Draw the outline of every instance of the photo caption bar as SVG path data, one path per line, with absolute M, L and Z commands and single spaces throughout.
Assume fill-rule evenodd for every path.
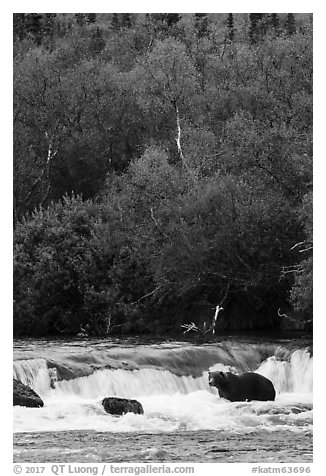
M 53 463 L 35 464 L 31 463 L 13 464 L 13 474 L 32 475 L 37 475 L 42 474 L 45 476 L 52 475 L 59 476 L 83 474 L 107 476 L 122 475 L 131 475 L 138 476 L 143 474 L 154 475 L 160 474 L 163 475 L 169 474 L 180 475 L 216 475 L 216 471 L 225 476 L 242 475 L 249 474 L 253 475 L 266 474 L 293 474 L 297 475 L 313 474 L 314 464 L 297 464 L 293 463 L 268 465 L 248 463 L 188 463 L 182 464 L 149 462 L 136 464 L 134 463 L 127 464 L 101 463 L 96 464 L 82 463 Z
M 188 465 L 177 465 L 148 463 L 148 464 L 137 465 L 95 464 L 60 464 L 45 464 L 41 465 L 23 464 L 15 464 L 13 467 L 14 474 L 45 474 L 43 475 L 53 474 L 56 476 L 63 475 L 76 474 L 105 475 L 118 475 L 129 474 L 137 476 L 141 474 L 194 474 L 195 470 L 194 466 Z

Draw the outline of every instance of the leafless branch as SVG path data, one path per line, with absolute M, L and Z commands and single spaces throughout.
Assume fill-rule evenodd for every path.
M 197 332 L 199 330 L 197 326 L 193 323 L 195 322 L 191 322 L 190 324 L 186 324 L 180 325 L 182 326 L 180 327 L 185 329 L 184 334 L 188 332 L 193 331 Z
M 292 319 L 288 317 L 290 316 L 288 316 L 284 313 L 281 314 L 280 309 L 279 307 L 278 311 L 278 315 L 279 317 L 283 317 L 288 319 Z
M 303 241 L 301 242 L 299 242 L 295 244 L 295 245 L 290 248 L 290 250 L 293 250 L 299 246 L 303 245 L 305 242 Z
M 278 312 L 278 316 L 289 320 L 293 322 L 297 322 L 302 321 L 304 323 L 312 323 L 313 321 L 313 319 L 305 320 L 303 320 L 291 317 L 284 313 L 281 313 L 279 307 Z
M 227 297 L 229 291 L 230 285 L 228 282 L 227 288 L 225 294 L 223 298 L 219 304 L 221 307 Z
M 154 215 L 153 207 L 150 207 L 150 211 L 151 217 L 154 222 L 156 227 L 165 238 L 169 238 L 168 237 L 165 233 L 161 228 L 158 223 Z
M 159 227 L 158 223 L 154 215 L 153 208 L 154 207 L 150 207 L 151 218 L 152 218 L 157 228 L 158 227 Z
M 301 253 L 309 251 L 313 249 L 313 246 L 309 246 L 309 247 L 298 251 Z
M 163 287 L 163 283 L 158 286 L 152 291 L 143 296 L 136 301 L 131 303 L 132 305 L 133 303 L 133 305 L 138 303 L 144 299 L 150 296 L 155 294 L 159 289 Z
M 251 272 L 252 272 L 252 270 L 250 266 L 246 263 L 244 261 L 237 253 L 236 256 L 238 260 L 239 260 L 242 265 L 243 263 L 243 266 Z

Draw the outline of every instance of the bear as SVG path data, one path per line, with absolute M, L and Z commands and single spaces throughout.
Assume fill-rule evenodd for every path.
M 252 372 L 248 372 L 238 375 L 236 375 L 230 372 L 225 372 L 218 371 L 214 372 L 209 372 L 209 385 L 217 388 L 219 392 L 219 396 L 232 402 L 241 401 L 251 401 L 255 400 L 262 401 L 274 401 L 276 393 L 273 383 L 265 377 L 257 373 Z

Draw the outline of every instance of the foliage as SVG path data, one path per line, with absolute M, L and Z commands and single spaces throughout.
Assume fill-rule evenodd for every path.
M 303 258 L 299 264 L 294 268 L 295 281 L 291 291 L 291 299 L 294 305 L 294 309 L 302 314 L 307 319 L 311 319 L 313 311 L 313 264 L 312 247 L 313 239 L 312 206 L 313 202 L 312 191 L 304 197 L 301 208 L 299 212 L 299 218 L 304 227 L 305 234 L 305 238 L 303 242 L 299 243 L 299 252 L 302 253 Z
M 32 327 L 36 334 L 53 334 L 67 330 L 73 333 L 79 332 L 80 325 L 87 322 L 90 307 L 92 314 L 92 318 L 95 322 L 98 317 L 105 314 L 109 297 L 96 277 L 97 269 L 97 261 L 103 263 L 110 256 L 97 256 L 94 244 L 98 213 L 92 203 L 83 201 L 79 198 L 65 199 L 61 202 L 34 212 L 30 219 L 22 221 L 15 230 L 14 275 L 15 312 L 17 317 L 15 321 L 15 332 L 28 333 Z M 96 296 L 96 306 L 92 305 Z
M 151 332 L 164 329 L 177 329 L 190 318 L 197 325 L 207 313 L 223 300 L 225 328 L 236 326 L 241 318 L 249 328 L 275 325 L 266 315 L 276 316 L 278 307 L 284 303 L 311 316 L 312 308 L 311 206 L 312 168 L 312 31 L 311 16 L 303 14 L 82 14 L 24 14 L 14 14 L 14 193 L 15 249 L 14 255 L 15 333 L 28 334 L 78 333 L 82 327 L 92 334 L 116 332 Z M 282 280 L 282 270 L 291 270 Z

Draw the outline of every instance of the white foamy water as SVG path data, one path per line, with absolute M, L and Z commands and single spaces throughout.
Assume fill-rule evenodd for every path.
M 51 431 L 79 429 L 118 432 L 152 432 L 184 430 L 219 429 L 235 431 L 240 433 L 253 431 L 258 428 L 263 428 L 271 431 L 282 428 L 297 430 L 312 427 L 312 357 L 304 350 L 295 350 L 285 362 L 274 357 L 270 357 L 262 363 L 256 371 L 268 377 L 274 384 L 277 394 L 275 402 L 230 402 L 219 398 L 217 390 L 208 386 L 207 370 L 197 377 L 189 375 L 177 375 L 167 370 L 151 368 L 143 368 L 136 370 L 114 369 L 105 369 L 97 370 L 91 375 L 57 383 L 56 388 L 51 389 L 46 363 L 36 359 L 15 362 L 15 376 L 36 390 L 44 400 L 44 408 L 34 408 L 14 407 L 14 428 L 16 432 L 37 431 Z M 144 415 L 128 414 L 118 417 L 107 414 L 101 404 L 101 399 L 110 396 L 138 399 L 143 404 Z M 216 362 L 210 369 L 235 371 L 234 367 Z
M 230 402 L 218 398 L 217 393 L 204 390 L 200 390 L 185 394 L 178 393 L 171 395 L 150 395 L 140 399 L 144 409 L 144 415 L 137 415 L 129 413 L 120 417 L 116 417 L 106 413 L 99 401 L 68 398 L 60 401 L 52 399 L 45 400 L 45 406 L 39 409 L 15 407 L 15 431 L 54 431 L 78 429 L 121 432 L 143 431 L 150 432 L 184 430 L 219 429 L 243 432 L 252 431 L 258 428 L 264 428 L 270 431 L 286 427 L 295 430 L 304 427 L 310 427 L 312 423 L 312 406 L 310 397 L 294 394 L 285 394 L 274 402 Z
M 48 367 L 45 359 L 37 359 L 21 360 L 15 361 L 13 371 L 13 377 L 19 380 L 23 383 L 29 386 L 35 390 L 39 395 L 43 395 L 47 394 L 50 389 L 50 376 Z
M 313 359 L 306 350 L 296 350 L 291 355 L 289 361 L 278 360 L 273 356 L 264 361 L 256 372 L 268 377 L 273 383 L 277 392 L 289 392 L 309 394 L 313 392 Z
M 128 371 L 122 369 L 114 370 L 105 369 L 95 372 L 89 376 L 67 381 L 58 382 L 57 387 L 51 394 L 51 398 L 58 399 L 64 398 L 68 395 L 74 395 L 84 399 L 95 398 L 103 398 L 107 396 L 116 396 L 126 398 L 138 398 L 150 395 L 172 395 L 176 393 L 186 394 L 198 390 L 208 388 L 207 380 L 204 376 L 197 378 L 190 376 L 178 376 L 168 371 L 152 369 L 144 369 Z

